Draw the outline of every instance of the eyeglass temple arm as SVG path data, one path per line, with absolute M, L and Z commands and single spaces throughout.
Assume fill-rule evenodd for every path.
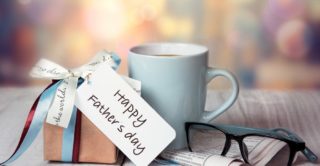
M 276 132 L 280 131 L 286 133 L 289 137 L 294 139 L 298 141 L 304 142 L 298 135 L 286 129 L 282 128 L 275 128 L 271 130 Z M 307 159 L 312 162 L 316 162 L 318 158 L 310 149 L 306 146 L 304 150 L 302 152 Z

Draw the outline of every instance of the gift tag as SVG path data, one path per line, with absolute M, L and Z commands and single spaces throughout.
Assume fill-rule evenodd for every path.
M 133 90 L 118 74 L 107 65 L 102 64 L 90 77 L 90 84 L 84 83 L 78 88 L 76 98 L 75 104 L 82 112 L 86 116 L 136 165 L 147 165 L 163 151 L 175 137 L 175 130 L 147 103 L 140 97 L 138 93 Z

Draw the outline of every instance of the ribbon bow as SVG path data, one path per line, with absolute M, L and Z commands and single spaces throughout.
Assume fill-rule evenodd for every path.
M 69 70 L 51 61 L 45 59 L 41 59 L 35 66 L 31 71 L 30 76 L 38 78 L 42 78 L 56 80 L 61 80 L 56 91 L 53 99 L 48 111 L 46 122 L 55 125 L 62 127 L 67 128 L 70 121 L 74 104 L 76 92 L 77 87 L 79 78 L 87 79 L 89 83 L 89 77 L 92 72 L 94 72 L 101 63 L 108 63 L 113 69 L 117 68 L 120 62 L 119 57 L 114 54 L 110 52 L 104 51 L 99 51 L 90 62 L 80 67 L 75 69 Z

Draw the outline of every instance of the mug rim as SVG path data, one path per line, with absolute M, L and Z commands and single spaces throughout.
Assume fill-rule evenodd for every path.
M 153 42 L 149 43 L 145 43 L 140 45 L 137 45 L 129 49 L 129 55 L 131 54 L 135 55 L 140 56 L 151 58 L 160 59 L 164 59 L 185 58 L 198 56 L 205 55 L 209 51 L 207 47 L 199 44 L 192 43 L 174 42 Z M 154 55 L 146 53 L 141 52 L 140 53 L 138 49 L 143 49 L 148 48 L 157 47 L 157 49 L 162 46 L 163 47 L 168 47 L 168 45 L 171 47 L 175 46 L 176 47 L 186 47 L 184 48 L 192 47 L 196 49 L 198 49 L 198 51 L 193 51 L 195 52 L 191 53 L 178 54 L 178 56 L 171 57 L 165 56 Z M 171 54 L 170 53 L 167 53 L 167 54 Z M 171 53 L 172 54 L 174 54 L 175 53 Z

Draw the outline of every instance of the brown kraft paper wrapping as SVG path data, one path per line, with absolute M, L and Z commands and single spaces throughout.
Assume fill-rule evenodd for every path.
M 81 130 L 80 143 L 79 162 L 96 163 L 102 163 L 111 164 L 116 163 L 118 153 L 117 149 L 113 143 L 88 119 L 83 115 L 81 115 Z M 63 128 L 46 123 L 44 123 L 44 159 L 51 161 L 61 161 L 62 144 L 63 134 Z

